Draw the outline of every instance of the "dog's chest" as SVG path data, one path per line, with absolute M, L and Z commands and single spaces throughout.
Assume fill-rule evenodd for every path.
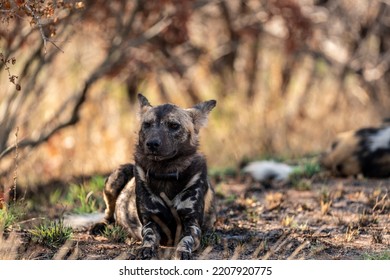
M 197 174 L 188 179 L 170 180 L 149 180 L 147 184 L 147 189 L 149 190 L 150 196 L 145 206 L 150 210 L 153 209 L 153 212 L 158 212 L 163 213 L 167 211 L 170 213 L 172 211 L 168 208 L 172 207 L 179 211 L 190 213 L 196 211 L 195 209 L 199 208 L 198 205 L 204 195 L 204 191 L 201 182 L 204 182 L 200 178 L 200 174 Z
M 148 184 L 150 191 L 156 196 L 161 197 L 162 193 L 168 197 L 168 199 L 173 200 L 182 190 L 178 181 L 166 180 L 155 180 L 151 179 Z

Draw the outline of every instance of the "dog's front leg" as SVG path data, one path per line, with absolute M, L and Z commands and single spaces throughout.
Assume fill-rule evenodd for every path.
M 201 237 L 202 232 L 199 226 L 197 219 L 191 218 L 192 219 L 183 222 L 183 236 L 177 245 L 175 254 L 175 258 L 185 260 L 191 259 L 192 252 L 199 248 Z
M 161 238 L 161 230 L 158 224 L 158 213 L 161 213 L 165 206 L 162 200 L 152 192 L 148 185 L 144 171 L 139 167 L 137 167 L 135 176 L 136 180 L 136 205 L 139 218 L 143 226 L 141 231 L 142 239 L 142 244 L 137 253 L 137 259 L 151 259 L 157 256 L 157 251 Z
M 159 231 L 158 226 L 155 222 L 151 221 L 149 221 L 143 226 L 142 231 L 142 244 L 137 253 L 137 258 L 142 259 L 151 259 L 157 256 L 157 249 L 160 243 L 160 235 Z
M 114 220 L 114 215 L 115 211 L 117 198 L 124 188 L 134 175 L 134 170 L 133 172 L 134 165 L 130 164 L 124 164 L 114 171 L 110 175 L 105 182 L 105 186 L 103 192 L 103 197 L 106 204 L 105 217 L 105 223 L 109 224 L 114 223 L 115 219 Z
M 201 228 L 201 224 L 203 223 L 204 199 L 206 187 L 202 184 L 203 180 L 191 186 L 186 188 L 186 190 L 174 200 L 174 206 L 181 221 L 182 231 L 181 238 L 177 245 L 175 257 L 179 259 L 190 259 L 192 252 L 199 248 L 202 233 Z
M 104 220 L 93 225 L 91 227 L 88 231 L 92 234 L 95 235 L 103 233 L 108 224 L 111 224 L 115 222 L 114 216 L 116 207 L 117 200 L 122 191 L 134 175 L 133 166 L 132 164 L 124 164 L 111 173 L 109 177 L 106 179 L 104 188 L 103 192 L 103 196 L 106 206 Z

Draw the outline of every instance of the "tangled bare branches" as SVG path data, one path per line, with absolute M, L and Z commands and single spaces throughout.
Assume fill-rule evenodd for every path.
M 222 82 L 216 93 L 221 100 L 230 94 L 238 94 L 249 101 L 262 94 L 261 86 L 268 83 L 269 75 L 266 63 L 272 53 L 277 53 L 281 64 L 279 72 L 271 72 L 280 82 L 279 95 L 286 96 L 303 64 L 310 68 L 304 91 L 297 100 L 294 109 L 289 111 L 289 119 L 296 117 L 305 117 L 305 105 L 314 87 L 328 75 L 338 86 L 337 93 L 339 97 L 348 97 L 347 81 L 351 76 L 359 83 L 371 102 L 375 104 L 383 116 L 389 111 L 388 91 L 390 87 L 390 55 L 389 26 L 390 6 L 387 1 L 360 1 L 354 5 L 351 1 L 328 0 L 311 2 L 296 0 L 217 0 L 213 1 L 197 0 L 132 1 L 118 0 L 112 1 L 94 0 L 2 0 L 0 4 L 0 20 L 3 24 L 0 28 L 0 74 L 5 72 L 13 86 L 0 94 L 0 159 L 6 157 L 15 148 L 12 142 L 12 133 L 16 126 L 20 126 L 19 148 L 35 147 L 45 142 L 62 129 L 76 124 L 80 118 L 80 110 L 88 99 L 88 94 L 97 81 L 103 78 L 116 79 L 125 85 L 129 99 L 133 101 L 139 84 L 146 79 L 154 81 L 162 98 L 169 101 L 170 95 L 161 76 L 170 75 L 180 84 L 191 103 L 199 101 L 200 89 L 193 70 L 199 63 Z M 66 48 L 70 40 L 75 40 L 77 34 L 84 34 L 87 38 L 84 43 L 97 53 L 94 66 L 74 83 L 67 83 L 64 101 L 55 108 L 50 108 L 49 116 L 32 124 L 32 114 L 45 97 L 55 94 L 48 85 L 53 78 L 61 75 L 52 66 L 60 55 L 67 56 Z M 320 71 L 324 64 L 326 68 L 326 74 Z M 338 97 L 332 107 L 338 108 Z

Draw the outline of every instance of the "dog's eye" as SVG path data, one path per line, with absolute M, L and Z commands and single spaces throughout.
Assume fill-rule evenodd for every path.
M 143 122 L 142 126 L 143 126 L 144 129 L 150 128 L 151 127 L 151 123 L 149 122 Z
M 169 123 L 168 124 L 168 128 L 172 130 L 178 130 L 180 128 L 180 124 L 179 123 L 171 122 Z

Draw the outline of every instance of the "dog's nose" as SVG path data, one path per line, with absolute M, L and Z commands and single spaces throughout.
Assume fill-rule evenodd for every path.
M 157 151 L 158 149 L 161 145 L 161 141 L 158 139 L 153 139 L 148 141 L 147 140 L 146 146 L 147 144 L 148 149 L 153 152 Z

